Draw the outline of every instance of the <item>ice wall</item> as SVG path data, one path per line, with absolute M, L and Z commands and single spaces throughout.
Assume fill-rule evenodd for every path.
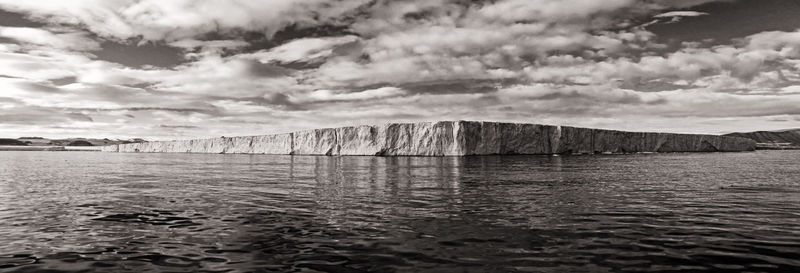
M 102 151 L 117 152 L 223 153 L 322 155 L 442 156 L 486 155 L 497 154 L 574 154 L 660 152 L 682 152 L 751 151 L 755 149 L 755 142 L 744 138 L 707 135 L 631 132 L 561 126 L 509 123 L 461 121 L 444 121 L 440 122 L 396 123 L 382 125 L 316 129 L 283 134 L 174 141 L 161 141 L 104 146 Z

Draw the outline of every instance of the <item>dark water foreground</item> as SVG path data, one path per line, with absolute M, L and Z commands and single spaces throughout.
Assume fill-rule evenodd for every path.
M 414 158 L 171 154 L 145 154 L 29 152 L 0 152 L 0 272 L 141 272 L 146 271 L 205 272 L 363 272 L 605 272 L 643 271 L 730 272 L 800 272 L 800 151 L 763 151 L 744 153 L 680 154 L 557 157 L 533 156 Z

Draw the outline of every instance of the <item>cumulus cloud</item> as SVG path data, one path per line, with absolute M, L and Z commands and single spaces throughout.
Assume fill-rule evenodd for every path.
M 2 0 L 0 4 L 2 8 L 17 12 L 31 13 L 33 17 L 52 22 L 75 25 L 82 24 L 86 26 L 93 32 L 103 36 L 124 39 L 140 36 L 144 39 L 153 41 L 160 40 L 174 41 L 214 31 L 237 29 L 264 31 L 270 36 L 279 30 L 291 24 L 310 25 L 334 22 L 343 14 L 368 2 L 355 0 L 342 2 L 326 0 L 272 0 L 268 1 L 226 0 L 201 1 L 197 0 L 160 1 L 156 0 L 99 0 L 59 1 L 24 1 Z
M 717 91 L 762 92 L 775 89 L 797 81 L 794 77 L 798 55 L 795 45 L 800 45 L 800 41 L 795 39 L 798 32 L 765 32 L 740 39 L 738 44 L 716 46 L 709 48 L 687 47 L 671 53 L 653 56 L 642 56 L 637 59 L 623 58 L 598 60 L 568 55 L 556 55 L 547 57 L 539 67 L 533 66 L 525 68 L 525 72 L 532 81 L 571 84 L 586 84 L 593 85 L 611 82 L 618 82 L 622 85 L 643 91 L 651 91 L 646 85 L 657 82 L 663 85 L 678 88 L 683 86 L 708 88 Z

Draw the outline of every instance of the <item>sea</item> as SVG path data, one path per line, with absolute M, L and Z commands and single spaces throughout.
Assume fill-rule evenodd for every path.
M 733 153 L 683 153 L 616 155 L 549 156 L 400 157 L 110 153 L 90 152 L 4 151 L 0 153 L 0 272 L 800 272 L 800 151 L 764 151 Z

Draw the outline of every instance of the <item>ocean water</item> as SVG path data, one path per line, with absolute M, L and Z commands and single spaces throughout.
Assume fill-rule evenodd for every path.
M 692 153 L 603 156 L 496 156 L 428 158 L 422 157 L 338 157 L 188 154 L 127 154 L 80 152 L 0 152 L 0 272 L 390 272 L 800 272 L 800 151 L 760 151 L 743 153 Z

